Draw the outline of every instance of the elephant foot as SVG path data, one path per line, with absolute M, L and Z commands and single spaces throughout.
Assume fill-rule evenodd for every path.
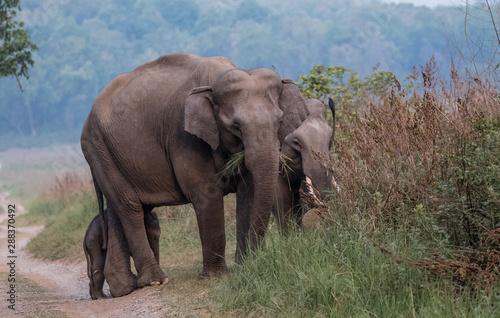
M 116 281 L 116 280 L 112 282 L 108 281 L 109 288 L 111 296 L 115 298 L 123 296 L 129 294 L 136 289 L 137 289 L 137 280 L 135 276 L 136 275 L 130 275 L 123 281 Z
M 130 286 L 122 288 L 117 289 L 115 288 L 111 288 L 111 285 L 110 287 L 110 293 L 113 298 L 124 296 L 128 294 L 129 294 L 136 289 L 135 286 Z
M 158 267 L 157 269 L 150 270 L 150 271 L 143 274 L 139 274 L 137 281 L 137 287 L 140 288 L 147 286 L 155 286 L 163 284 L 167 284 L 169 280 L 162 270 Z
M 99 299 L 104 298 L 104 295 L 102 291 L 98 293 L 89 293 L 91 294 L 91 298 L 94 300 L 95 300 Z
M 214 268 L 204 268 L 202 272 L 199 276 L 201 278 L 206 278 L 219 277 L 228 272 L 228 270 L 225 264 L 222 266 L 221 266 Z
M 168 283 L 169 281 L 168 276 L 164 281 L 160 283 L 161 282 L 153 282 L 152 281 L 151 286 L 157 286 L 163 284 L 164 284 L 164 285 Z

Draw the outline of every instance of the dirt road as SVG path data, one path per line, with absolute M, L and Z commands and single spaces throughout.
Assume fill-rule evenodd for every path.
M 178 316 L 176 312 L 164 306 L 159 296 L 161 287 L 150 287 L 138 290 L 129 295 L 114 299 L 91 300 L 88 291 L 88 281 L 85 262 L 81 261 L 71 263 L 62 261 L 45 261 L 36 259 L 29 254 L 25 248 L 30 239 L 43 229 L 42 225 L 23 227 L 16 227 L 15 262 L 15 310 L 9 309 L 8 294 L 10 290 L 9 273 L 11 269 L 7 263 L 13 259 L 8 258 L 7 226 L 4 221 L 8 218 L 7 205 L 15 202 L 10 202 L 8 198 L 9 193 L 0 193 L 0 207 L 4 208 L 0 216 L 0 223 L 4 223 L 0 228 L 0 280 L 0 317 L 142 317 L 151 317 Z M 16 203 L 16 217 L 26 212 L 22 205 Z M 109 290 L 105 289 L 105 293 L 109 295 Z

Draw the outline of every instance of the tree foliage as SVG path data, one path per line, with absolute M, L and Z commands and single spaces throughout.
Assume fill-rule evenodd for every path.
M 4 77 L 13 75 L 17 78 L 22 77 L 29 78 L 28 71 L 28 66 L 33 66 L 34 61 L 31 53 L 39 48 L 30 41 L 30 36 L 24 28 L 24 22 L 16 20 L 17 10 L 21 10 L 19 0 L 0 0 L 0 77 Z
M 368 97 L 382 97 L 394 84 L 394 73 L 387 71 L 377 71 L 379 64 L 372 68 L 373 72 L 368 76 L 361 78 L 359 73 L 340 66 L 332 66 L 314 65 L 309 74 L 299 76 L 299 89 L 306 98 L 317 98 L 325 102 L 330 96 L 342 104 L 347 103 L 354 103 L 359 104 L 365 102 Z
M 365 77 L 373 73 L 372 66 L 381 63 L 378 70 L 391 71 L 399 77 L 409 72 L 414 65 L 424 64 L 436 52 L 448 52 L 446 38 L 443 31 L 431 24 L 429 20 L 445 20 L 450 30 L 456 30 L 463 18 L 454 8 L 443 8 L 432 10 L 428 8 L 363 1 L 300 1 L 224 0 L 212 2 L 197 0 L 150 0 L 103 1 L 93 0 L 54 0 L 42 2 L 35 0 L 22 0 L 23 9 L 16 17 L 25 22 L 24 27 L 40 47 L 38 52 L 26 52 L 35 62 L 35 67 L 30 70 L 30 80 L 20 79 L 26 93 L 21 94 L 15 81 L 0 78 L 0 118 L 5 124 L 0 127 L 0 136 L 9 133 L 24 135 L 38 133 L 63 133 L 77 141 L 84 122 L 97 95 L 112 79 L 164 54 L 178 52 L 189 52 L 204 56 L 226 56 L 242 68 L 273 67 L 281 76 L 296 79 L 310 70 L 313 65 L 342 65 L 349 91 L 337 93 L 348 99 L 364 88 L 355 88 L 360 82 L 370 85 Z M 382 79 L 371 81 L 382 84 Z M 385 74 L 376 72 L 377 76 Z

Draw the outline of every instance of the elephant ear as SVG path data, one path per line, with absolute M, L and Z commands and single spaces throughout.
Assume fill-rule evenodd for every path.
M 219 142 L 219 133 L 216 118 L 213 109 L 211 96 L 213 91 L 211 87 L 207 86 L 194 88 L 186 99 L 184 106 L 184 130 L 207 142 L 213 150 L 217 149 Z
M 294 83 L 292 79 L 284 78 L 282 80 L 282 91 L 279 99 L 280 107 L 283 112 L 282 123 L 278 131 L 278 140 L 283 141 L 285 137 L 296 129 L 306 119 L 308 114 L 305 100 L 296 84 Z

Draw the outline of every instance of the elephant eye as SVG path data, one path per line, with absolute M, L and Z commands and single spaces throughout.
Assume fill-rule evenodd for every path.
M 294 138 L 296 139 L 293 139 L 293 142 L 295 146 L 300 147 L 300 143 L 299 143 L 298 139 Z
M 240 131 L 240 127 L 238 123 L 234 123 L 232 126 L 233 129 L 237 131 Z

